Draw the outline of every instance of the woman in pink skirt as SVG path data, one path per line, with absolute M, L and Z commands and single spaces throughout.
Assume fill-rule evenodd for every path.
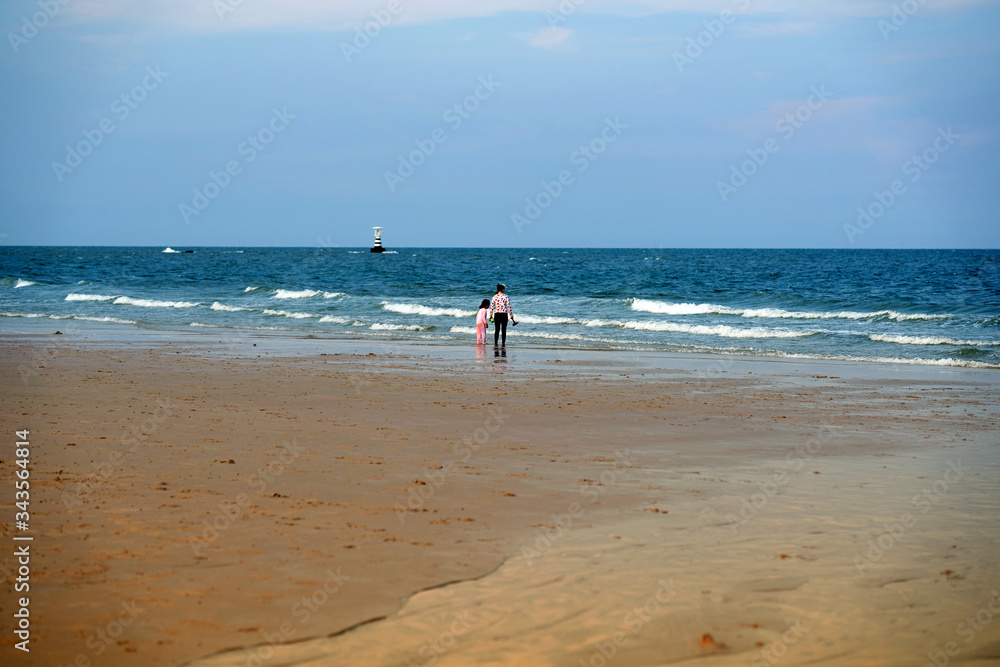
M 490 300 L 484 299 L 481 303 L 477 316 L 476 322 L 477 344 L 484 345 L 487 343 L 488 320 L 488 312 L 490 305 Z

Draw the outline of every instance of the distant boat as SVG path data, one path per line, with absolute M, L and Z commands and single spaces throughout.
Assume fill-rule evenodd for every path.
M 170 247 L 167 247 L 166 249 L 161 252 L 166 253 L 179 253 L 180 251 L 175 250 Z
M 382 227 L 378 226 L 373 227 L 375 237 L 373 246 L 370 250 L 371 253 L 381 253 L 386 252 L 382 245 L 381 240 Z

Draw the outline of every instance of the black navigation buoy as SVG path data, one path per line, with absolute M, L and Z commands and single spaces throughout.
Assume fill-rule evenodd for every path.
M 381 237 L 382 227 L 378 226 L 373 227 L 375 236 L 374 241 L 374 246 L 370 250 L 371 253 L 380 253 L 385 252 L 381 242 Z

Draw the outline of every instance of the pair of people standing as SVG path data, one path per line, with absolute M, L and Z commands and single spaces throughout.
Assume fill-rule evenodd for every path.
M 477 344 L 486 344 L 486 332 L 488 328 L 488 322 L 494 322 L 494 346 L 501 344 L 505 347 L 508 318 L 514 325 L 518 324 L 514 319 L 511 305 L 503 284 L 498 284 L 496 294 L 489 300 L 484 299 L 481 304 L 477 316 Z

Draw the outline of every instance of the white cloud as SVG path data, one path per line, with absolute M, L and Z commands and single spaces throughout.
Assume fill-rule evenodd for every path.
M 556 49 L 562 47 L 572 34 L 571 30 L 559 27 L 547 27 L 528 35 L 528 42 L 533 46 L 537 48 L 548 49 Z

